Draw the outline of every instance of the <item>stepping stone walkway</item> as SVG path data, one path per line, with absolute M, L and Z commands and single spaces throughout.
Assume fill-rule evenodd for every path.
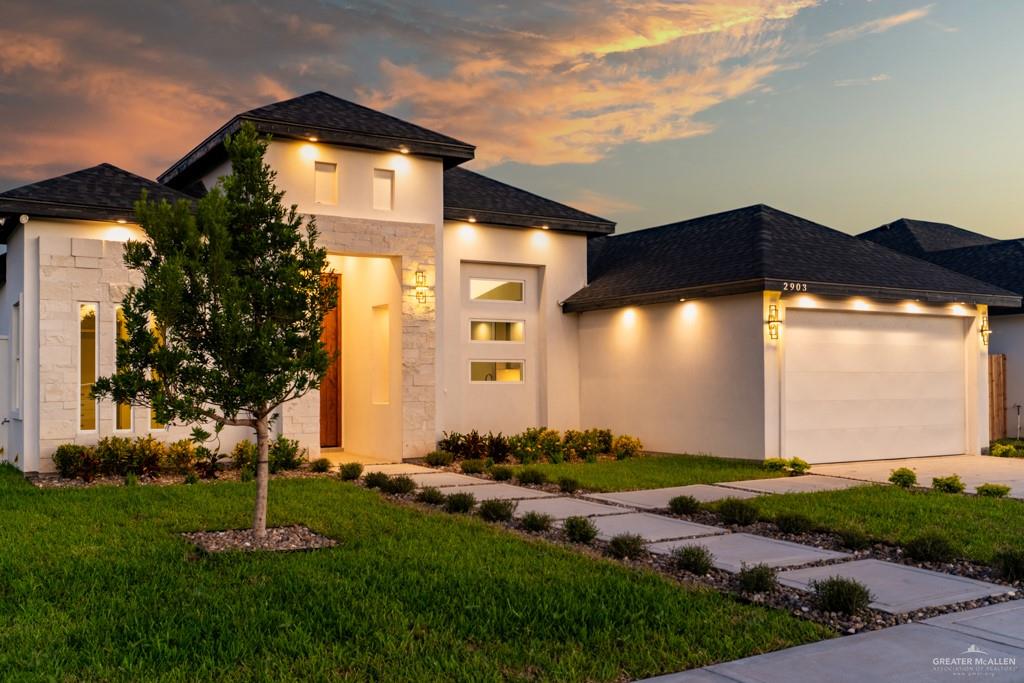
M 484 485 L 496 483 L 491 480 L 486 480 L 458 473 L 439 471 L 435 471 L 430 473 L 420 473 L 408 475 L 419 487 L 445 487 L 465 485 Z
M 550 515 L 555 520 L 563 520 L 572 516 L 580 516 L 613 515 L 631 513 L 630 509 L 621 507 L 602 504 L 570 497 L 555 497 L 526 500 L 519 502 L 514 516 L 521 517 L 529 512 L 536 512 Z
M 482 483 L 473 485 L 448 487 L 445 493 L 472 493 L 478 502 L 491 499 L 506 500 L 512 500 L 536 498 L 555 498 L 555 494 L 539 490 L 499 483 Z
M 679 547 L 689 545 L 704 545 L 714 556 L 713 564 L 716 568 L 733 573 L 741 571 L 742 565 L 765 564 L 772 567 L 798 566 L 825 560 L 836 560 L 849 557 L 847 553 L 837 552 L 791 542 L 744 533 L 729 534 L 693 540 L 676 540 L 652 544 L 647 548 L 654 554 L 669 554 Z
M 779 583 L 802 590 L 810 590 L 810 582 L 836 576 L 854 579 L 867 586 L 874 598 L 871 607 L 893 614 L 900 614 L 928 607 L 947 605 L 1012 592 L 1012 588 L 982 581 L 874 559 L 867 559 L 826 566 L 801 569 L 783 572 L 778 575 Z
M 363 471 L 364 474 L 372 472 L 381 472 L 390 476 L 395 475 L 406 475 L 436 473 L 438 470 L 413 464 L 399 463 L 392 463 L 388 464 L 381 464 L 365 465 Z
M 1002 683 L 1020 683 L 1024 678 L 1024 648 L 1008 645 L 996 640 L 965 634 L 930 621 L 925 623 L 903 625 L 815 643 L 717 665 L 702 669 L 646 679 L 645 683 L 857 683 L 889 681 L 903 683 L 952 683 L 965 680 L 981 680 Z M 978 609 L 959 614 L 968 617 Z
M 946 614 L 926 620 L 924 623 L 958 632 L 968 636 L 992 641 L 1015 647 L 1024 649 L 1024 599 L 1010 602 L 991 605 L 963 612 Z M 1022 678 L 1024 678 L 1024 668 L 1022 668 Z
M 827 476 L 811 474 L 793 477 L 722 482 L 718 486 L 752 491 L 769 494 L 816 492 L 840 490 L 869 484 L 866 482 Z
M 752 498 L 761 494 L 726 488 L 719 486 L 701 484 L 653 489 L 604 493 L 584 494 L 589 498 L 645 509 L 667 509 L 671 499 L 683 495 L 689 495 L 701 502 L 710 502 L 728 498 Z
M 638 534 L 647 542 L 651 542 L 681 538 L 690 538 L 728 533 L 724 528 L 689 522 L 650 513 L 630 513 L 618 515 L 595 517 L 591 520 L 598 529 L 598 539 L 608 540 L 617 535 L 627 533 Z

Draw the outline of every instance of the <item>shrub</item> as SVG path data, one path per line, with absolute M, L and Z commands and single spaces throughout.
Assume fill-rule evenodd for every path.
M 546 483 L 548 480 L 547 475 L 542 471 L 535 468 L 525 468 L 519 472 L 516 478 L 520 484 L 529 485 L 540 485 Z
M 585 517 L 579 516 L 570 516 L 563 523 L 563 529 L 568 539 L 573 542 L 577 543 L 588 544 L 596 538 L 598 532 L 597 528 L 592 521 Z
M 441 439 L 437 443 L 437 451 L 448 453 L 452 454 L 454 459 L 455 454 L 461 452 L 463 439 L 463 435 L 458 432 L 444 432 Z
M 534 511 L 526 513 L 521 520 L 522 525 L 527 531 L 534 532 L 541 532 L 548 531 L 552 525 L 554 519 L 551 515 Z
M 476 503 L 475 497 L 472 493 L 465 492 L 461 493 L 454 493 L 446 496 L 444 502 L 444 508 L 446 512 L 453 513 L 467 513 L 471 511 Z
M 192 471 L 194 467 L 196 458 L 196 447 L 194 442 L 190 439 L 183 439 L 170 443 L 167 447 L 164 456 L 164 461 L 162 464 L 162 469 L 169 472 L 183 474 Z
M 991 483 L 986 483 L 976 487 L 976 492 L 978 496 L 1000 498 L 1005 497 L 1010 493 L 1011 487 L 1006 485 Z
M 358 479 L 362 475 L 363 469 L 362 464 L 355 462 L 341 464 L 340 471 L 340 476 L 343 481 L 353 481 Z
M 561 439 L 557 431 L 544 428 L 532 427 L 510 439 L 510 447 L 513 453 L 522 463 L 527 464 L 546 460 L 556 464 L 564 460 L 564 456 Z
M 859 581 L 838 576 L 834 576 L 823 580 L 811 582 L 810 587 L 814 593 L 816 602 L 819 608 L 826 612 L 834 612 L 851 615 L 868 607 L 872 599 L 872 595 L 869 589 Z
M 376 471 L 366 474 L 363 480 L 366 487 L 371 488 L 384 489 L 390 479 L 388 475 L 382 472 Z
M 213 479 L 217 477 L 217 473 L 220 465 L 220 453 L 201 445 L 195 447 L 195 458 L 194 467 L 196 472 L 200 477 L 208 479 Z
M 480 503 L 478 511 L 479 516 L 486 521 L 491 522 L 507 522 L 512 520 L 516 505 L 516 501 L 506 500 L 487 500 Z
M 490 469 L 490 474 L 493 479 L 497 481 L 507 481 L 512 479 L 514 472 L 511 467 L 504 465 L 496 465 Z
M 100 471 L 102 474 L 123 476 L 129 469 L 129 465 L 133 459 L 133 444 L 129 438 L 114 436 L 109 436 L 100 440 L 95 449 Z
M 635 559 L 641 557 L 645 552 L 645 541 L 641 535 L 633 533 L 623 533 L 615 536 L 610 540 L 608 549 L 610 554 L 617 559 Z
M 565 458 L 572 459 L 577 459 L 589 461 L 594 461 L 601 452 L 599 444 L 592 431 L 565 430 L 562 439 L 562 447 Z
M 868 547 L 871 541 L 867 534 L 861 529 L 857 527 L 850 527 L 841 529 L 836 532 L 844 546 L 851 550 L 859 550 Z
M 993 558 L 992 566 L 996 569 L 1000 576 L 1011 582 L 1024 581 L 1024 549 L 1018 548 L 1009 548 L 997 552 Z
M 231 459 L 235 467 L 242 470 L 249 469 L 254 471 L 256 463 L 258 459 L 258 450 L 256 444 L 248 440 L 242 440 L 235 444 L 231 453 Z
M 804 460 L 798 457 L 793 457 L 788 461 L 787 466 L 790 476 L 797 476 L 802 475 L 809 471 L 811 466 Z
M 424 456 L 426 464 L 435 467 L 441 467 L 450 465 L 454 460 L 454 455 L 450 452 L 442 450 L 436 450 Z
M 635 437 L 627 435 L 620 435 L 613 440 L 612 452 L 616 459 L 621 460 L 638 456 L 641 452 L 643 448 L 641 441 Z
M 797 513 L 781 513 L 775 517 L 774 521 L 779 530 L 785 533 L 795 534 L 806 533 L 812 530 L 815 526 L 814 522 L 805 515 Z
M 905 550 L 908 556 L 915 560 L 927 562 L 949 562 L 956 557 L 957 551 L 951 542 L 942 534 L 934 532 L 929 532 L 916 537 L 905 544 Z
M 765 593 L 774 591 L 777 585 L 777 578 L 775 569 L 765 564 L 759 564 L 751 565 L 743 564 L 736 576 L 737 585 L 741 591 L 748 593 Z
M 268 456 L 270 473 L 276 473 L 283 470 L 293 470 L 298 469 L 306 458 L 307 449 L 300 449 L 298 440 L 289 439 L 282 434 L 277 436 L 270 444 Z
M 786 471 L 788 466 L 787 460 L 783 458 L 768 458 L 763 461 L 762 468 L 768 471 L 781 472 Z
M 494 434 L 489 432 L 485 439 L 486 457 L 496 463 L 502 463 L 507 462 L 511 455 L 511 447 L 508 439 L 502 433 Z
M 481 459 L 470 459 L 462 461 L 460 466 L 463 473 L 468 474 L 480 474 L 484 472 L 485 468 L 485 462 Z
M 611 430 L 607 429 L 594 428 L 586 430 L 587 437 L 593 445 L 598 455 L 611 454 L 613 447 L 613 435 Z
M 1018 450 L 1014 445 L 1007 443 L 997 443 L 992 443 L 990 450 L 990 455 L 997 457 L 1016 457 L 1018 454 Z
M 688 515 L 696 513 L 700 510 L 701 504 L 695 497 L 687 495 L 681 495 L 672 498 L 669 502 L 669 509 L 673 514 L 682 515 Z
M 445 495 L 438 487 L 425 487 L 418 492 L 417 500 L 423 503 L 436 506 L 444 504 L 445 500 Z
M 55 467 L 62 478 L 81 478 L 86 481 L 92 481 L 99 470 L 99 462 L 93 447 L 76 444 L 62 444 L 57 448 L 52 457 Z
M 915 472 L 909 468 L 903 467 L 892 470 L 889 478 L 889 482 L 901 488 L 907 489 L 911 488 L 917 484 L 917 477 Z
M 934 490 L 946 493 L 962 493 L 965 489 L 964 483 L 958 475 L 954 474 L 946 477 L 936 477 L 932 479 L 932 487 Z
M 757 507 L 752 503 L 746 500 L 735 498 L 726 498 L 718 503 L 717 510 L 725 523 L 743 526 L 755 523 L 759 516 Z
M 310 462 L 310 467 L 311 471 L 319 473 L 325 473 L 329 471 L 331 466 L 330 460 L 326 458 L 319 458 Z
M 574 478 L 568 477 L 561 477 L 558 481 L 558 485 L 561 492 L 568 493 L 573 493 L 581 488 L 580 482 Z
M 190 471 L 185 474 L 184 481 L 185 485 L 190 485 L 195 484 L 199 482 L 199 477 L 197 473 L 193 471 Z
M 411 493 L 416 487 L 415 483 L 410 477 L 403 475 L 391 477 L 381 486 L 381 490 L 388 494 L 401 495 Z
M 714 556 L 706 546 L 700 545 L 686 545 L 676 548 L 671 555 L 671 561 L 676 568 L 701 576 L 705 575 L 710 572 L 713 567 Z

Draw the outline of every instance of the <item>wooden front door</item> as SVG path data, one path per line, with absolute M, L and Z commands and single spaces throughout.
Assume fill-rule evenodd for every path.
M 341 329 L 341 277 L 336 275 L 338 288 L 338 302 L 336 307 L 326 315 L 323 323 L 322 340 L 328 353 L 335 359 L 332 363 L 321 383 L 320 392 L 320 447 L 340 447 L 342 443 L 342 373 L 341 354 L 342 350 Z

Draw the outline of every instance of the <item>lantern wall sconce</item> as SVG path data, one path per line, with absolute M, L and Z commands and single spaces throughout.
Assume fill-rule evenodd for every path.
M 779 308 L 778 304 L 769 304 L 768 311 L 768 318 L 767 322 L 769 339 L 776 342 L 779 338 L 780 330 L 782 323 L 779 316 Z
M 979 331 L 983 345 L 988 346 L 991 332 L 989 324 L 989 315 L 982 315 L 981 317 Z
M 423 271 L 415 271 L 415 293 L 417 302 L 424 305 L 427 301 L 428 286 L 427 288 L 426 273 Z

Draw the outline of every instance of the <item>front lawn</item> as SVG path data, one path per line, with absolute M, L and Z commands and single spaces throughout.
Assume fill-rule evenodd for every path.
M 707 456 L 679 454 L 650 454 L 640 457 L 622 460 L 604 460 L 594 463 L 580 463 L 540 464 L 528 466 L 544 471 L 553 482 L 562 477 L 570 477 L 578 480 L 583 488 L 594 491 L 614 491 L 659 488 L 695 484 L 701 484 L 783 476 L 784 473 L 766 471 L 760 461 L 729 459 Z
M 925 491 L 907 491 L 894 486 L 869 485 L 829 492 L 763 496 L 753 500 L 763 514 L 769 517 L 782 512 L 804 514 L 824 527 L 834 530 L 858 526 L 873 538 L 902 544 L 926 532 L 937 532 L 946 536 L 961 548 L 964 557 L 982 562 L 990 561 L 994 552 L 1007 547 L 1019 547 L 1024 537 L 1024 502 L 1012 499 L 999 499 Z
M 745 605 L 709 590 L 686 589 L 650 572 L 633 570 L 544 543 L 527 541 L 475 519 L 422 511 L 385 502 L 376 493 L 332 479 L 274 480 L 271 484 L 271 524 L 302 523 L 341 542 L 336 548 L 305 553 L 196 556 L 178 532 L 247 526 L 254 484 L 231 482 L 161 487 L 98 487 L 81 490 L 37 490 L 8 467 L 0 469 L 0 670 L 13 680 L 384 680 L 622 680 L 690 668 L 820 639 L 828 635 L 824 628 L 777 611 Z

